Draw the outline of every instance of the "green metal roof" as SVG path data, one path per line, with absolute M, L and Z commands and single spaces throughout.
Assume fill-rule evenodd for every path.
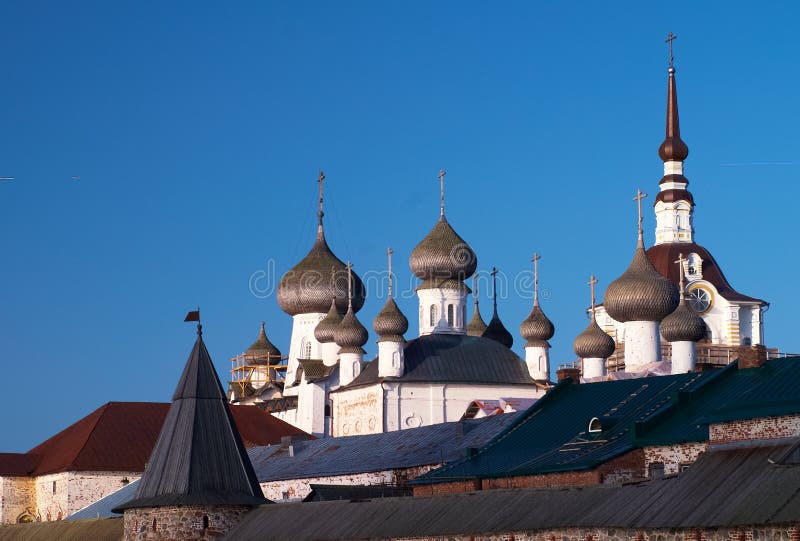
M 507 477 L 591 469 L 617 456 L 639 447 L 708 440 L 708 423 L 728 420 L 800 413 L 800 356 L 770 361 L 760 368 L 739 370 L 736 362 L 718 371 L 582 384 L 561 382 L 476 454 L 433 471 L 417 479 L 418 484 L 444 482 L 461 479 Z M 596 417 L 603 430 L 590 433 L 589 422 Z

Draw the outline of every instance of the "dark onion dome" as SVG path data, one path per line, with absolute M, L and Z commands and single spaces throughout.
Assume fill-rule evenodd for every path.
M 467 335 L 479 337 L 484 335 L 484 334 L 487 329 L 487 325 L 483 319 L 481 315 L 479 310 L 478 303 L 476 302 L 472 318 L 466 327 Z
M 674 66 L 669 68 L 668 85 L 666 129 L 666 135 L 665 139 L 660 146 L 658 151 L 660 158 L 664 161 L 683 161 L 688 157 L 689 149 L 685 142 L 682 141 L 680 134 L 677 95 Z
M 342 316 L 338 310 L 335 299 L 332 299 L 330 309 L 326 315 L 316 326 L 314 330 L 315 339 L 320 343 L 330 343 L 334 342 L 334 334 L 336 329 L 342 320 Z
M 615 349 L 615 343 L 613 339 L 599 327 L 593 315 L 590 323 L 584 331 L 577 336 L 573 344 L 574 351 L 581 359 L 592 358 L 596 358 L 605 359 L 612 355 Z
M 686 304 L 686 301 L 682 301 L 674 312 L 669 315 L 661 322 L 660 327 L 661 334 L 666 341 L 673 342 L 697 342 L 706 337 L 706 326 L 701 317 L 690 310 Z
M 331 301 L 331 293 L 333 290 L 336 305 L 340 312 L 345 312 L 348 306 L 347 289 L 341 282 L 346 282 L 347 271 L 346 265 L 333 254 L 326 241 L 321 224 L 318 228 L 316 240 L 308 254 L 296 265 L 283 276 L 279 284 L 277 295 L 279 304 L 282 310 L 291 315 L 310 313 L 325 313 Z M 363 305 L 365 300 L 365 288 L 360 278 L 353 272 L 353 308 L 356 313 Z
M 543 312 L 539 304 L 535 303 L 530 313 L 520 326 L 520 335 L 527 341 L 525 347 L 543 346 L 549 347 L 548 340 L 554 336 L 554 325 Z
M 482 336 L 496 341 L 510 349 L 513 344 L 513 337 L 503 324 L 498 315 L 496 310 L 495 310 L 492 318 Z
M 441 281 L 453 280 L 457 283 L 453 286 L 466 288 L 461 282 L 471 276 L 477 268 L 477 256 L 470 246 L 457 234 L 443 215 L 431 231 L 412 251 L 409 262 L 412 272 L 424 282 L 420 289 L 439 287 L 446 284 Z
M 634 257 L 627 270 L 606 289 L 603 303 L 608 314 L 618 322 L 639 321 L 648 321 L 655 322 L 660 321 L 675 310 L 679 301 L 679 295 L 676 287 L 671 281 L 663 276 L 653 267 L 644 250 L 642 240 L 640 236 Z
M 262 321 L 260 332 L 256 340 L 245 352 L 245 360 L 247 364 L 256 365 L 277 364 L 281 357 L 281 353 L 277 347 L 267 338 L 265 331 L 265 323 Z
M 349 307 L 341 322 L 337 327 L 334 334 L 335 342 L 341 348 L 339 353 L 365 353 L 362 347 L 368 340 L 368 331 L 360 322 L 355 315 L 353 308 Z
M 382 341 L 405 342 L 403 336 L 408 329 L 408 320 L 400 310 L 393 298 L 390 296 L 384 306 L 373 321 L 373 328 L 380 337 L 378 341 Z

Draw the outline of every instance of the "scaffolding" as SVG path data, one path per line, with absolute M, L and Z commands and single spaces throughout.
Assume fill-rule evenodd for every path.
M 232 357 L 231 361 L 232 365 L 231 372 L 231 387 L 238 390 L 237 397 L 244 397 L 251 394 L 253 390 L 262 388 L 272 383 L 277 384 L 282 387 L 284 383 L 288 356 L 268 355 L 255 355 L 244 353 Z

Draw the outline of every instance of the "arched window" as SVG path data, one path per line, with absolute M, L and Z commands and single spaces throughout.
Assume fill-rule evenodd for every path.
M 202 520 L 203 528 L 204 529 L 208 529 L 209 527 L 209 517 L 206 515 L 204 515 Z
M 303 338 L 301 342 L 301 349 L 300 358 L 305 359 L 311 359 L 311 352 L 312 348 L 311 341 L 307 338 Z
M 447 311 L 447 319 L 448 325 L 452 327 L 454 324 L 454 308 L 452 304 L 448 304 Z
M 437 305 L 431 305 L 430 308 L 430 326 L 435 326 L 437 323 L 438 309 Z
M 392 367 L 396 369 L 399 365 L 399 353 L 397 352 L 393 352 L 392 359 Z
M 157 520 L 154 518 L 152 522 L 152 529 L 154 532 L 157 531 Z

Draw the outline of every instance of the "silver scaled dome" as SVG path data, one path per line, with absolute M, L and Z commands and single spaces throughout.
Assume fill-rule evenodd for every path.
M 368 340 L 368 331 L 360 322 L 355 315 L 353 308 L 349 307 L 341 322 L 337 327 L 334 334 L 335 343 L 340 347 L 340 353 L 365 353 L 362 347 Z
M 679 294 L 674 284 L 655 269 L 645 253 L 641 237 L 637 245 L 635 255 L 628 269 L 606 289 L 603 303 L 608 314 L 618 322 L 639 321 L 659 322 L 674 311 L 679 302 Z
M 380 337 L 378 341 L 384 341 L 405 342 L 403 336 L 408 329 L 408 320 L 400 310 L 393 298 L 390 296 L 384 306 L 373 321 L 373 328 Z
M 706 326 L 702 318 L 690 310 L 684 300 L 673 313 L 664 318 L 660 325 L 661 334 L 666 341 L 673 342 L 696 342 L 706 337 Z
M 256 340 L 245 352 L 245 362 L 250 365 L 258 365 L 277 364 L 281 357 L 281 353 L 277 347 L 267 338 L 265 331 L 265 323 L 262 321 L 260 332 Z
M 330 309 L 324 318 L 318 322 L 314 330 L 315 339 L 320 343 L 330 343 L 334 342 L 334 334 L 336 329 L 342 320 L 342 316 L 338 310 L 335 299 L 332 299 Z
M 573 346 L 575 352 L 581 359 L 592 358 L 596 358 L 605 359 L 612 355 L 615 349 L 615 342 L 609 335 L 602 330 L 593 315 L 590 323 L 584 331 L 576 337 Z
M 277 295 L 279 304 L 282 310 L 291 315 L 310 313 L 326 313 L 331 300 L 331 294 L 333 290 L 335 303 L 340 312 L 347 310 L 348 302 L 346 281 L 347 271 L 346 265 L 333 254 L 326 241 L 321 225 L 319 225 L 315 242 L 308 254 L 296 265 L 283 276 L 279 284 Z M 353 272 L 353 294 L 352 303 L 356 313 L 363 306 L 365 299 L 365 288 L 360 278 Z
M 537 302 L 527 317 L 520 326 L 520 335 L 527 341 L 525 347 L 544 346 L 549 347 L 548 340 L 553 337 L 555 329 L 553 324 L 546 316 Z
M 449 282 L 454 287 L 467 289 L 463 281 L 472 275 L 477 267 L 477 256 L 470 246 L 458 235 L 442 215 L 437 223 L 429 233 L 412 251 L 409 262 L 412 272 L 424 282 L 419 289 L 441 287 L 443 282 Z
M 472 336 L 483 336 L 487 329 L 487 325 L 483 319 L 480 313 L 477 302 L 472 317 L 466 327 L 467 335 Z

